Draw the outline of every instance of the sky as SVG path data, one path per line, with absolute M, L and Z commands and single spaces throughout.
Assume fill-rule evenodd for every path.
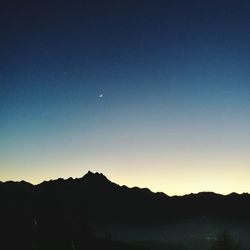
M 82 1 L 78 0 L 49 1 L 7 1 L 2 4 L 0 12 L 1 26 L 0 53 L 0 181 L 25 180 L 35 184 L 45 180 L 83 176 L 88 170 L 102 173 L 115 183 L 131 186 L 147 187 L 154 191 L 162 191 L 170 195 L 178 195 L 208 191 L 226 194 L 233 192 L 250 192 L 250 56 L 250 2 L 246 0 L 205 0 L 201 1 L 161 0 Z

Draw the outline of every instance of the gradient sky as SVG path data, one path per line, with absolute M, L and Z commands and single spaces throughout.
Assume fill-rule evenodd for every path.
M 250 2 L 246 0 L 206 1 L 166 0 L 138 1 L 134 0 L 114 1 L 92 1 L 55 1 L 12 1 L 1 6 L 0 73 L 0 180 L 24 180 L 35 183 L 60 177 L 82 177 L 88 170 L 101 172 L 114 182 L 131 186 L 148 187 L 154 191 L 163 191 L 170 195 L 204 191 L 212 191 L 225 194 L 232 192 L 250 192 L 250 6 Z

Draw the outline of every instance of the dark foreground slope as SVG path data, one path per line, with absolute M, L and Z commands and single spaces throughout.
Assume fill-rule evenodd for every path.
M 107 249 L 114 250 L 139 250 L 144 248 L 121 242 L 115 241 L 108 239 L 97 239 L 93 230 L 88 223 L 87 209 L 86 202 L 80 197 L 84 197 L 84 190 L 80 191 L 77 181 L 70 180 L 66 181 L 58 180 L 34 186 L 26 182 L 8 182 L 0 184 L 0 196 L 1 200 L 0 213 L 0 224 L 1 228 L 0 239 L 0 249 L 7 250 L 84 250 L 82 249 L 93 250 Z M 79 200 L 77 197 L 79 194 Z
M 233 219 L 250 221 L 250 196 L 246 194 L 233 194 L 225 196 L 212 193 L 206 193 L 192 194 L 180 197 L 170 197 L 162 193 L 154 193 L 147 189 L 130 188 L 112 183 L 102 174 L 88 172 L 84 177 L 77 179 L 70 178 L 66 180 L 60 179 L 39 184 L 35 186 L 26 182 L 10 182 L 0 183 L 0 196 L 1 200 L 0 213 L 1 224 L 0 249 L 18 249 L 65 250 L 74 249 L 78 250 L 85 249 L 140 249 L 140 248 L 120 242 L 111 241 L 108 236 L 104 239 L 97 239 L 90 225 L 93 222 L 138 223 L 136 224 L 165 223 L 203 217 L 208 217 L 216 219 Z

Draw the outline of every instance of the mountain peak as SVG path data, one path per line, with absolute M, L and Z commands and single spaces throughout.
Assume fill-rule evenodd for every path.
M 92 181 L 105 182 L 109 182 L 109 180 L 101 173 L 96 172 L 94 173 L 90 171 L 88 171 L 87 174 L 85 174 L 82 178 L 83 180 L 88 181 Z

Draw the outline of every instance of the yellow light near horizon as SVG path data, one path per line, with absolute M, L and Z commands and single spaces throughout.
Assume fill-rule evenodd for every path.
M 77 158 L 75 157 L 64 159 L 59 158 L 55 159 L 48 158 L 43 161 L 34 163 L 33 159 L 26 160 L 26 165 L 20 164 L 19 161 L 14 159 L 3 162 L 7 166 L 11 166 L 6 172 L 1 171 L 1 181 L 12 180 L 25 180 L 32 183 L 37 184 L 45 180 L 61 178 L 80 178 L 89 170 L 93 172 L 100 172 L 113 182 L 131 187 L 135 186 L 148 188 L 155 192 L 164 192 L 169 195 L 181 195 L 191 193 L 197 193 L 203 191 L 210 191 L 223 194 L 227 194 L 233 192 L 249 192 L 250 188 L 249 182 L 250 172 L 248 168 L 249 162 L 242 158 L 240 162 L 235 156 L 225 159 L 216 157 L 208 159 L 185 157 L 181 159 L 173 156 L 169 158 L 151 155 L 150 157 L 139 157 L 135 156 L 125 157 L 126 155 L 111 157 L 101 155 L 100 157 L 85 159 L 82 157 Z

